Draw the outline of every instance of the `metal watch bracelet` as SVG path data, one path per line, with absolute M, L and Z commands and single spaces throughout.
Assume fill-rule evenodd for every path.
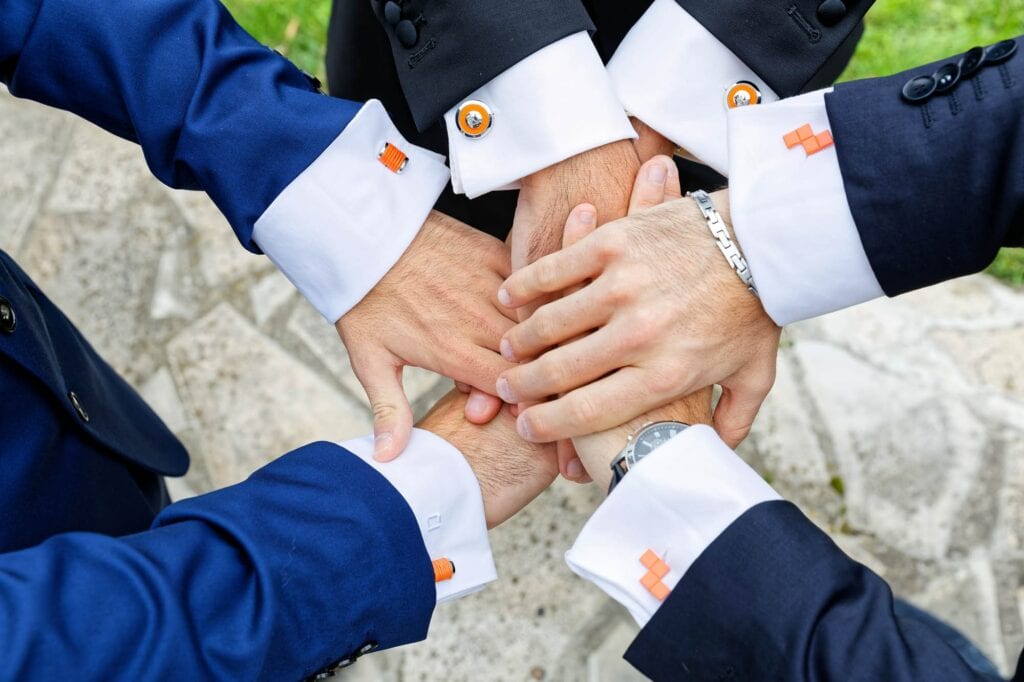
M 732 240 L 721 216 L 715 208 L 709 194 L 702 190 L 696 190 L 687 195 L 692 197 L 703 215 L 720 251 L 730 266 L 752 294 L 758 295 L 748 264 L 739 249 L 736 243 Z

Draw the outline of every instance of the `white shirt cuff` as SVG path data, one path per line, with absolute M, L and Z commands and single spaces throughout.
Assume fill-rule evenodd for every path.
M 824 98 L 827 89 L 786 99 L 771 105 L 732 110 L 728 116 L 729 150 L 731 173 L 729 199 L 733 226 L 740 248 L 746 258 L 766 312 L 781 326 L 847 307 L 884 295 L 868 260 L 848 204 L 835 147 L 830 146 L 810 155 L 800 144 L 788 149 L 783 136 L 808 124 L 815 135 L 830 129 Z
M 669 571 L 660 580 L 669 590 L 673 589 L 702 552 L 739 517 L 753 506 L 765 501 L 780 499 L 778 494 L 731 450 L 727 447 L 709 426 L 697 425 L 686 430 L 656 450 L 633 467 L 589 520 L 565 558 L 569 567 L 582 577 L 594 583 L 626 608 L 642 628 L 662 604 L 641 582 L 648 570 L 639 560 L 649 549 L 668 565 Z
M 636 138 L 636 134 L 614 92 L 598 53 L 586 32 L 580 32 L 550 44 L 511 67 L 465 98 L 482 102 L 492 111 L 493 125 L 483 137 L 469 138 L 459 131 L 456 120 L 458 105 L 445 113 L 453 189 L 473 199 L 494 190 L 513 188 L 524 177 L 583 152 L 620 140 Z
M 455 573 L 451 579 L 435 583 L 438 603 L 455 599 L 477 591 L 498 578 L 488 538 L 482 498 L 478 482 L 471 468 L 459 451 L 441 437 L 422 429 L 414 429 L 408 446 L 402 456 L 388 463 L 380 463 L 373 459 L 373 437 L 369 436 L 339 444 L 344 448 L 360 457 L 388 479 L 408 503 L 418 523 L 431 560 L 446 558 L 455 565 Z
M 775 101 L 779 98 L 760 78 L 699 22 L 672 0 L 656 0 L 626 36 L 608 65 L 608 71 L 617 95 L 628 112 L 721 174 L 729 175 L 726 129 L 727 96 L 733 86 L 742 81 L 753 83 L 759 91 L 763 102 Z
M 400 258 L 418 232 L 450 177 L 442 156 L 408 143 L 393 125 L 379 100 L 368 101 L 327 149 L 283 190 L 255 224 L 253 239 L 286 276 L 331 324 L 357 304 Z M 405 154 L 409 161 L 400 174 L 394 172 L 377 158 L 385 143 L 389 143 Z

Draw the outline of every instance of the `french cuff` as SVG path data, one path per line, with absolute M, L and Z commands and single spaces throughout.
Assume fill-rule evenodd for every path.
M 583 152 L 617 141 L 636 138 L 636 134 L 613 91 L 603 64 L 587 33 L 580 32 L 550 44 L 511 67 L 468 96 L 465 101 L 445 113 L 453 190 L 474 199 L 493 190 L 514 188 L 522 178 Z M 479 110 L 478 126 L 474 128 L 459 120 L 459 113 L 467 102 L 478 102 L 485 107 Z M 484 134 L 470 138 L 464 131 L 476 134 L 477 127 Z
M 728 117 L 729 158 L 731 171 L 729 197 L 734 233 L 745 256 L 766 312 L 780 326 L 847 307 L 884 295 L 868 260 L 848 204 L 824 100 L 827 89 L 801 95 L 766 106 L 732 110 Z M 799 137 L 810 134 L 815 136 L 806 148 Z
M 450 176 L 442 156 L 408 143 L 395 127 L 379 101 L 370 100 L 320 156 L 282 191 L 256 222 L 253 234 L 255 243 L 329 322 L 334 323 L 356 304 L 375 286 L 405 251 L 422 226 Z
M 424 430 L 414 428 L 409 444 L 402 456 L 388 463 L 381 463 L 373 459 L 374 443 L 372 435 L 340 444 L 341 446 L 363 459 L 385 477 L 405 499 L 417 520 L 428 554 L 432 561 L 446 560 L 454 566 L 455 571 L 451 578 L 435 583 L 438 603 L 455 599 L 477 591 L 498 578 L 488 538 L 482 498 L 478 482 L 471 468 L 459 451 L 442 438 Z
M 674 0 L 656 0 L 629 32 L 608 64 L 608 72 L 618 97 L 627 111 L 713 169 L 727 177 L 729 172 L 726 138 L 726 115 L 730 102 L 770 102 L 778 99 L 777 95 L 741 60 Z
M 662 603 L 656 595 L 660 590 L 662 598 L 673 589 L 702 552 L 738 518 L 750 508 L 764 501 L 780 499 L 777 493 L 724 443 L 709 426 L 697 425 L 685 430 L 635 465 L 590 518 L 566 556 L 567 563 L 574 572 L 595 584 L 626 608 L 642 628 Z

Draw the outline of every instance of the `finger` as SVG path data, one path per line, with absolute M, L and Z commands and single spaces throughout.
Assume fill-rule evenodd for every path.
M 499 398 L 474 388 L 469 391 L 469 397 L 466 403 L 464 412 L 467 420 L 471 423 L 479 425 L 487 424 L 497 415 L 501 408 L 503 403 Z
M 580 483 L 585 483 L 591 480 L 583 466 L 581 461 L 577 454 L 574 446 L 572 440 L 561 440 L 556 443 L 556 448 L 559 471 L 566 479 Z
M 600 283 L 583 287 L 576 292 L 542 306 L 528 319 L 508 331 L 501 340 L 500 347 L 502 356 L 511 362 L 522 362 L 539 355 L 548 348 L 558 344 L 567 343 L 576 336 L 606 324 L 616 311 L 602 300 Z
M 659 406 L 658 397 L 648 389 L 646 374 L 637 368 L 627 367 L 609 376 L 570 392 L 554 401 L 539 404 L 521 412 L 517 420 L 517 431 L 526 441 L 542 443 L 599 432 L 625 423 Z
M 498 292 L 499 303 L 508 308 L 518 308 L 548 294 L 554 294 L 597 275 L 606 261 L 615 255 L 618 244 L 615 236 L 608 233 L 608 227 L 598 231 L 572 246 L 547 256 L 513 273 L 501 286 Z
M 669 172 L 669 166 L 675 166 L 671 160 L 663 156 L 656 156 L 642 166 L 637 175 L 630 200 L 629 209 L 630 214 L 661 204 L 665 200 L 666 188 Z
M 410 437 L 413 424 L 413 415 L 402 384 L 403 363 L 396 357 L 386 353 L 360 362 L 355 355 L 352 360 L 354 372 L 367 394 L 374 418 L 374 434 L 375 438 L 374 459 L 384 462 L 393 460 L 405 449 Z
M 572 246 L 593 232 L 597 227 L 596 217 L 597 213 L 596 208 L 590 204 L 581 204 L 572 210 L 567 220 L 563 233 L 563 239 L 562 248 L 564 249 Z
M 456 387 L 461 393 L 468 394 L 472 388 L 463 382 L 455 382 Z
M 439 372 L 456 382 L 460 382 L 488 394 L 494 395 L 498 376 L 515 366 L 505 360 L 497 353 L 484 347 L 471 344 L 463 344 L 453 349 L 443 349 L 439 354 Z
M 749 433 L 760 407 L 770 390 L 771 382 L 767 381 L 761 385 L 739 388 L 722 387 L 722 394 L 715 409 L 713 420 L 714 428 L 729 447 L 736 448 L 746 437 Z
M 488 306 L 486 310 L 480 311 L 476 320 L 472 321 L 472 331 L 470 335 L 473 341 L 482 347 L 498 353 L 500 346 L 500 339 L 514 327 L 517 321 L 504 315 L 499 308 Z
M 512 367 L 500 376 L 496 385 L 496 393 L 507 402 L 519 402 L 543 399 L 547 397 L 576 389 L 628 364 L 632 359 L 622 344 L 626 334 L 620 332 L 621 326 L 614 323 L 570 343 L 549 350 L 536 359 L 524 364 Z

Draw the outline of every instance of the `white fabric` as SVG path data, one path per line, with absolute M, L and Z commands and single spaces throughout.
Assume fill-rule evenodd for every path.
M 358 303 L 397 261 L 419 231 L 450 176 L 441 156 L 408 143 L 393 125 L 379 100 L 369 100 L 327 149 L 283 190 L 256 223 L 252 239 L 331 324 Z M 387 141 L 405 153 L 410 161 L 400 176 L 379 163 L 378 153 Z
M 494 190 L 513 188 L 526 176 L 588 150 L 620 140 L 637 138 L 635 132 L 613 91 L 600 57 L 586 32 L 580 32 L 550 44 L 511 67 L 463 99 L 481 101 L 492 110 L 493 125 L 484 137 L 469 139 L 459 131 L 456 122 L 457 105 L 445 114 L 453 189 L 473 199 Z
M 781 497 L 725 444 L 710 427 L 698 425 L 684 431 L 653 452 L 633 467 L 589 520 L 565 558 L 573 572 L 594 583 L 625 607 L 642 628 L 661 604 L 639 582 L 648 570 L 638 560 L 649 548 L 670 566 L 670 571 L 661 581 L 672 590 L 701 553 L 740 516 L 756 504 Z
M 787 149 L 782 136 L 808 123 L 815 134 L 830 130 L 823 90 L 789 98 L 773 104 L 732 110 L 728 115 L 729 163 L 731 171 L 729 197 L 733 228 L 767 313 L 780 325 L 814 317 L 884 295 L 867 258 L 847 200 L 835 146 L 809 156 L 801 146 Z
M 489 543 L 480 488 L 472 469 L 458 450 L 442 438 L 425 430 L 414 429 L 409 445 L 400 457 L 388 463 L 377 462 L 372 458 L 374 447 L 372 435 L 339 444 L 360 457 L 383 475 L 406 500 L 419 524 L 426 548 L 431 559 L 447 558 L 454 563 L 456 571 L 451 580 L 435 583 L 438 603 L 455 599 L 479 590 L 497 577 Z
M 750 81 L 758 86 L 764 103 L 778 100 L 777 95 L 749 68 L 699 22 L 672 0 L 656 0 L 629 32 L 608 65 L 608 72 L 621 102 L 627 111 L 723 175 L 729 175 L 726 135 L 726 94 L 737 81 Z

